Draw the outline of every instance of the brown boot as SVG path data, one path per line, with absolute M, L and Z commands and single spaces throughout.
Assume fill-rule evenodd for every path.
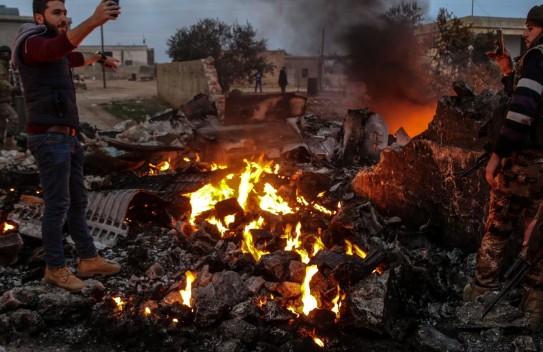
M 464 288 L 463 293 L 463 297 L 464 301 L 469 302 L 474 302 L 477 298 L 478 297 L 489 291 L 497 290 L 497 288 L 488 288 L 480 286 L 472 282 L 472 283 L 467 284 Z
M 77 271 L 77 276 L 85 278 L 91 277 L 95 275 L 112 275 L 117 274 L 120 270 L 120 266 L 117 262 L 107 261 L 99 256 L 94 257 L 86 259 L 80 259 L 78 264 Z
M 540 291 L 532 289 L 525 289 L 523 293 L 522 299 L 520 307 L 526 312 L 530 312 L 530 330 L 533 332 L 537 332 L 541 326 L 541 322 L 543 318 L 543 291 Z
M 76 277 L 66 266 L 58 268 L 52 268 L 46 267 L 45 271 L 44 280 L 48 283 L 62 288 L 71 292 L 81 291 L 80 290 L 85 287 L 85 282 Z

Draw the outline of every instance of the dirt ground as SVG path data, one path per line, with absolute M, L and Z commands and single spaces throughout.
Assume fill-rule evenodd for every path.
M 86 89 L 77 88 L 77 97 L 80 119 L 81 122 L 86 122 L 96 127 L 101 130 L 105 130 L 109 129 L 119 122 L 117 118 L 103 110 L 98 104 L 115 100 L 119 100 L 157 97 L 157 92 L 156 81 L 140 81 L 114 80 L 106 81 L 105 88 L 102 80 L 85 80 Z
M 81 122 L 86 122 L 101 130 L 107 130 L 111 128 L 120 121 L 120 120 L 102 109 L 98 104 L 115 100 L 120 100 L 157 97 L 157 90 L 156 81 L 140 81 L 114 80 L 106 81 L 106 89 L 102 80 L 86 80 L 85 82 L 87 89 L 77 89 L 77 98 Z M 343 98 L 337 93 L 322 93 L 315 97 L 309 97 L 307 103 L 306 112 L 323 117 L 327 117 L 332 119 L 341 120 L 346 110 L 340 102 Z M 253 87 L 243 86 L 245 87 L 232 87 L 243 91 L 247 93 L 253 93 Z M 265 87 L 264 93 L 276 93 L 279 91 L 277 87 Z M 299 91 L 293 88 L 286 91 L 305 95 L 306 91 Z

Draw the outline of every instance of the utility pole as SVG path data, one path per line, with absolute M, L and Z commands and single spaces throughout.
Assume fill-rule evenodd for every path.
M 318 71 L 319 69 L 318 76 L 318 85 L 319 91 L 322 91 L 323 70 L 324 68 L 324 53 L 325 33 L 325 28 L 324 26 L 322 32 L 321 47 L 320 56 L 318 66 Z
M 471 16 L 474 16 L 474 4 L 475 0 L 472 0 L 471 12 Z

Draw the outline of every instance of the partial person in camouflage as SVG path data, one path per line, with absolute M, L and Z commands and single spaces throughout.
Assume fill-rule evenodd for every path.
M 6 141 L 7 136 L 12 136 L 17 133 L 18 123 L 18 116 L 11 104 L 12 102 L 12 97 L 15 89 L 11 83 L 10 67 L 11 49 L 7 46 L 1 46 L 0 49 L 0 145 L 3 145 Z
M 490 290 L 498 290 L 500 277 L 507 252 L 511 248 L 511 240 L 516 238 L 519 248 L 522 241 L 522 234 L 534 217 L 543 198 L 543 142 L 538 134 L 539 127 L 543 122 L 542 112 L 543 70 L 543 5 L 532 7 L 527 16 L 525 29 L 522 36 L 528 50 L 516 60 L 516 71 L 508 52 L 498 54 L 498 51 L 489 54 L 496 62 L 502 71 L 505 90 L 511 98 L 508 111 L 486 168 L 485 178 L 491 187 L 488 217 L 485 226 L 485 232 L 478 253 L 473 281 L 464 288 L 464 300 L 473 302 L 477 297 Z M 533 266 L 524 279 L 521 308 L 530 313 L 532 330 L 538 330 L 543 316 L 543 261 Z

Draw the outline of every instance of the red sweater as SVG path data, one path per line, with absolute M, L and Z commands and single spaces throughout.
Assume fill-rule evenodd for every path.
M 82 53 L 72 51 L 77 48 L 71 44 L 65 34 L 62 34 L 53 38 L 48 38 L 41 35 L 33 36 L 27 39 L 22 52 L 22 58 L 25 63 L 29 65 L 39 64 L 45 62 L 51 62 L 56 61 L 64 57 L 68 58 L 70 63 L 70 67 L 84 66 L 84 58 Z

